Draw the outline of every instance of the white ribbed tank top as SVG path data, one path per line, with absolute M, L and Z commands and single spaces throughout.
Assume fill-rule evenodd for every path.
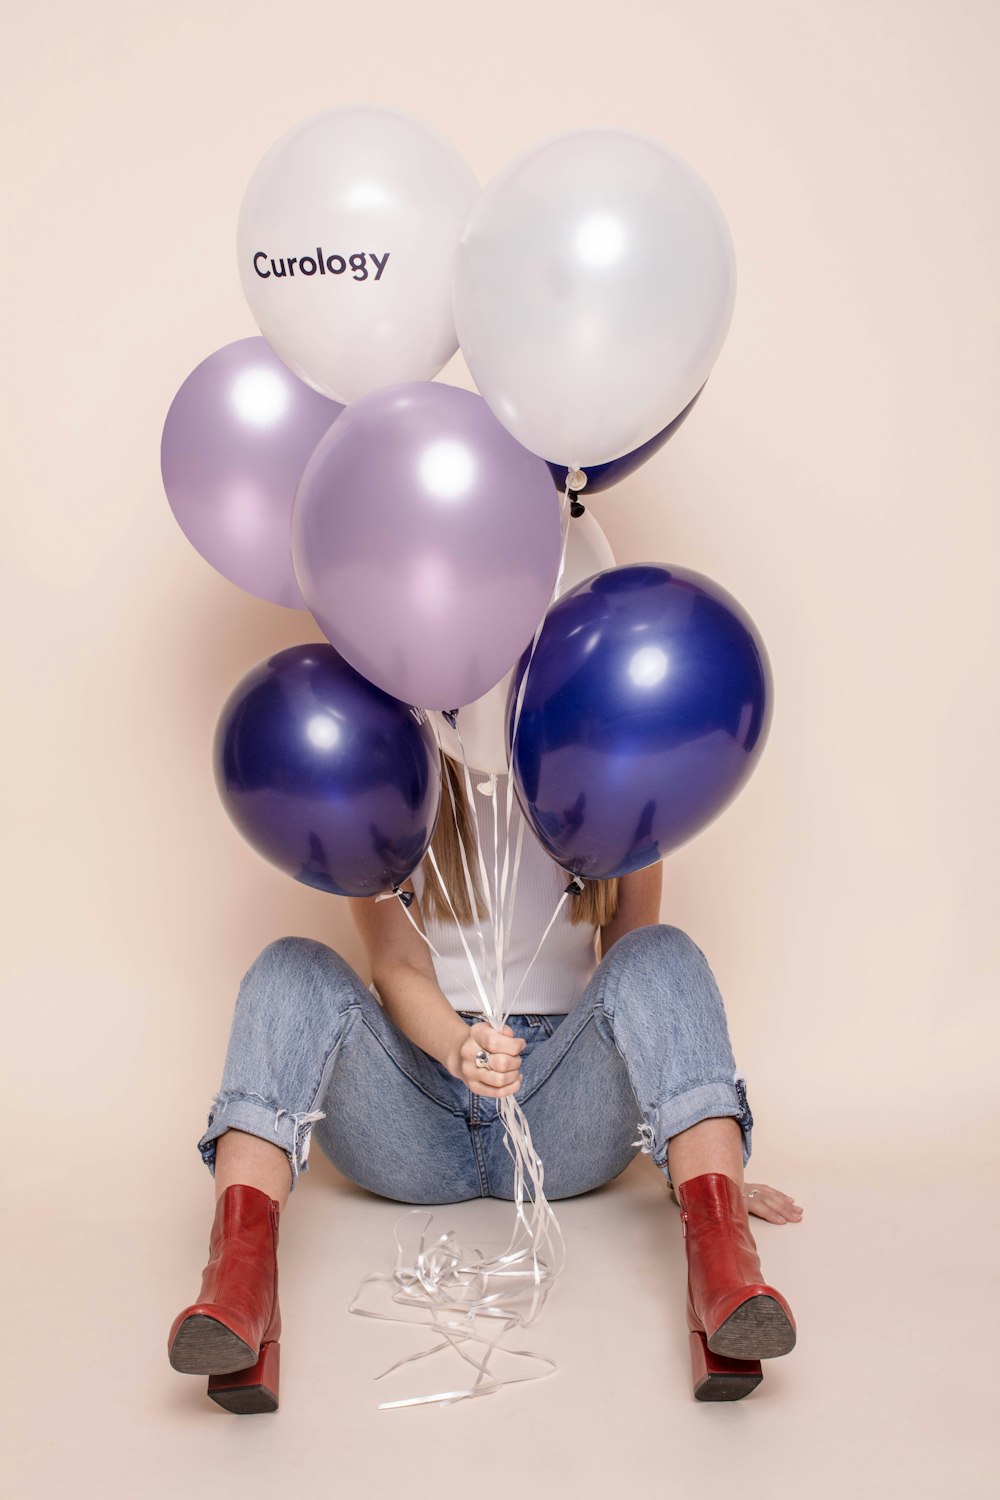
M 585 989 L 597 965 L 595 926 L 571 923 L 571 897 L 567 898 L 530 971 L 525 974 L 570 877 L 551 859 L 527 825 L 515 797 L 511 817 L 511 859 L 513 863 L 520 823 L 525 823 L 520 866 L 504 960 L 505 1002 L 510 1013 L 565 1013 L 571 1010 Z M 469 961 L 461 943 L 458 926 L 450 916 L 440 922 L 420 905 L 425 931 L 440 955 L 433 959 L 438 984 L 456 1010 L 482 1009 Z M 486 867 L 490 898 L 496 902 L 496 867 L 502 877 L 506 835 L 507 774 L 494 775 L 498 837 L 495 843 L 492 798 L 477 788 L 490 783 L 490 774 L 470 771 L 479 836 Z M 488 993 L 494 993 L 497 956 L 488 914 L 481 922 L 488 960 L 483 979 Z M 474 924 L 464 927 L 466 941 L 482 973 L 482 959 Z M 425 860 L 413 873 L 412 879 L 418 902 L 423 895 Z M 446 789 L 440 817 L 454 816 Z M 478 860 L 471 864 L 481 885 Z

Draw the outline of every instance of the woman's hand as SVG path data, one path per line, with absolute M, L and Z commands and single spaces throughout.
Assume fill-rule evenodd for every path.
M 468 1027 L 468 1034 L 448 1061 L 449 1071 L 466 1083 L 472 1093 L 485 1097 L 499 1099 L 515 1093 L 522 1083 L 520 1056 L 525 1047 L 525 1039 L 516 1037 L 508 1024 L 499 1032 L 484 1020 Z M 490 1068 L 478 1067 L 474 1059 L 481 1047 L 490 1054 Z
M 744 1200 L 749 1213 L 776 1223 L 797 1222 L 801 1219 L 802 1208 L 795 1203 L 793 1198 L 788 1194 L 762 1183 L 745 1182 Z M 750 1192 L 754 1193 L 752 1197 L 746 1196 Z

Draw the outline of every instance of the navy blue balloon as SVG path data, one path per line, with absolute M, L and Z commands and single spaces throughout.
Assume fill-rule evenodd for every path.
M 638 448 L 613 460 L 586 469 L 587 483 L 584 490 L 579 493 L 579 499 L 585 500 L 588 495 L 606 490 L 639 468 L 661 448 L 679 429 L 693 409 L 704 388 L 704 383 L 687 406 L 662 430 Z M 568 470 L 565 465 L 559 465 L 547 461 L 557 488 L 562 492 L 565 488 Z
M 529 670 L 511 763 L 517 797 L 531 828 L 559 866 L 584 878 L 611 878 L 651 865 L 698 833 L 732 801 L 747 780 L 766 742 L 772 710 L 771 670 L 763 643 L 747 613 L 725 589 L 693 570 L 658 564 L 622 566 L 594 575 L 567 593 L 548 611 Z M 524 652 L 508 697 L 508 743 L 512 727 L 518 686 L 529 658 Z
M 311 643 L 283 649 L 250 671 L 232 691 L 220 714 L 213 745 L 214 776 L 222 801 L 235 826 L 259 854 L 304 884 L 334 895 L 361 897 L 388 891 L 405 880 L 424 856 L 433 834 L 441 799 L 440 757 L 431 725 L 419 712 L 381 690 L 355 671 L 328 643 Z

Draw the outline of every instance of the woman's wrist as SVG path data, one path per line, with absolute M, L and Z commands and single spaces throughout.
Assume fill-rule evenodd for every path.
M 460 1028 L 455 1031 L 452 1041 L 444 1058 L 439 1059 L 448 1072 L 457 1078 L 462 1078 L 461 1056 L 460 1058 L 462 1045 L 468 1037 L 470 1028 L 467 1023 L 460 1018 L 456 1011 L 456 1018 Z
M 455 1076 L 460 1076 L 457 1071 L 459 1051 L 468 1034 L 468 1026 L 432 978 L 406 962 L 380 966 L 373 978 L 384 1008 L 392 1020 L 408 1038 Z

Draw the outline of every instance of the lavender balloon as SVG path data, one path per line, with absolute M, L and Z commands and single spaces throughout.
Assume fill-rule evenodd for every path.
M 553 593 L 561 548 L 559 504 L 547 466 L 509 435 L 479 396 L 439 383 L 413 382 L 382 388 L 353 401 L 319 444 L 302 477 L 293 511 L 291 556 L 303 598 L 326 637 L 358 672 L 393 696 L 424 708 L 454 709 L 478 699 L 504 676 L 530 641 Z
M 202 556 L 229 580 L 257 597 L 291 608 L 306 608 L 293 572 L 290 551 L 291 514 L 296 488 L 310 454 L 344 407 L 314 391 L 291 373 L 262 337 L 249 337 L 223 347 L 200 363 L 181 386 L 168 411 L 161 442 L 161 470 L 168 501 L 182 530 Z

